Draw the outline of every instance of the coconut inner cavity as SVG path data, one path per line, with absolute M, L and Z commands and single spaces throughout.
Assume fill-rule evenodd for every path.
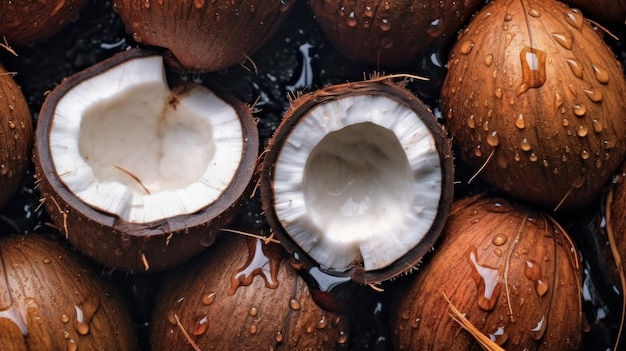
M 235 110 L 209 90 L 199 85 L 191 86 L 183 92 L 170 91 L 165 79 L 161 59 L 145 58 L 130 61 L 83 82 L 72 89 L 59 101 L 50 133 L 50 148 L 56 171 L 60 178 L 77 197 L 92 207 L 117 216 L 129 222 L 142 223 L 193 213 L 211 204 L 225 191 L 235 175 L 241 161 L 244 143 L 241 124 Z
M 406 155 L 395 134 L 387 129 L 368 122 L 348 126 L 328 134 L 313 149 L 305 165 L 304 178 L 304 194 L 307 207 L 315 222 L 324 229 L 328 237 L 340 242 L 353 242 L 363 236 L 378 232 L 388 226 L 391 221 L 398 220 L 410 209 L 412 198 L 412 175 Z

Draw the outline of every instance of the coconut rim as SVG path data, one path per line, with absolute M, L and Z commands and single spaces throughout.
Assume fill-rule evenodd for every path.
M 82 82 L 98 75 L 130 60 L 146 58 L 160 55 L 150 50 L 140 49 L 131 49 L 114 55 L 63 80 L 61 84 L 50 92 L 42 106 L 37 122 L 35 153 L 35 160 L 40 166 L 40 173 L 54 191 L 54 195 L 59 197 L 73 209 L 90 220 L 103 226 L 120 229 L 127 234 L 142 236 L 154 234 L 148 229 L 166 226 L 168 233 L 199 226 L 208 222 L 222 214 L 235 204 L 248 187 L 253 177 L 256 166 L 259 145 L 257 128 L 249 107 L 228 94 L 212 91 L 220 99 L 231 106 L 238 116 L 242 130 L 242 140 L 243 146 L 240 164 L 233 175 L 231 181 L 216 199 L 195 212 L 173 216 L 148 222 L 129 222 L 116 215 L 107 213 L 94 208 L 77 197 L 65 184 L 58 175 L 53 161 L 49 144 L 49 138 L 57 104 L 67 93 Z
M 391 279 L 415 267 L 427 252 L 431 250 L 442 231 L 453 199 L 454 185 L 452 147 L 443 127 L 421 101 L 407 90 L 388 81 L 380 80 L 347 83 L 330 86 L 303 96 L 292 102 L 292 106 L 285 114 L 263 156 L 261 178 L 261 194 L 265 215 L 274 232 L 284 247 L 299 262 L 304 263 L 305 267 L 317 267 L 321 265 L 300 247 L 283 226 L 274 208 L 275 201 L 274 186 L 274 171 L 283 146 L 296 126 L 318 105 L 349 97 L 361 95 L 374 95 L 386 97 L 412 110 L 422 121 L 432 136 L 439 156 L 441 175 L 441 190 L 437 208 L 437 213 L 430 227 L 419 242 L 400 257 L 385 267 L 373 270 L 365 270 L 361 264 L 354 265 L 343 271 L 320 267 L 327 275 L 350 276 L 353 281 L 365 284 L 376 283 Z

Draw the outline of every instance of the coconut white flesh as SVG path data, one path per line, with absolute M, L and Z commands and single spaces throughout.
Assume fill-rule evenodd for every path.
M 274 175 L 275 210 L 282 225 L 295 242 L 325 269 L 344 270 L 361 262 L 367 271 L 386 267 L 401 257 L 422 240 L 434 222 L 437 213 L 442 186 L 441 164 L 433 135 L 413 110 L 386 97 L 365 95 L 344 98 L 319 105 L 296 126 L 285 143 L 278 158 Z
M 117 216 L 129 222 L 143 223 L 195 212 L 211 204 L 221 195 L 233 178 L 241 161 L 244 143 L 241 123 L 235 110 L 204 87 L 196 86 L 179 96 L 169 90 L 161 57 L 154 56 L 133 59 L 82 82 L 69 91 L 58 103 L 49 137 L 52 157 L 56 171 L 65 185 L 80 199 L 94 208 Z

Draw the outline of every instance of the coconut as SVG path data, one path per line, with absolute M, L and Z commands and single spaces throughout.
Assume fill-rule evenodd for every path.
M 359 283 L 378 282 L 389 279 L 413 267 L 432 246 L 439 234 L 446 219 L 453 192 L 453 168 L 450 142 L 440 124 L 422 102 L 405 89 L 386 81 L 372 80 L 331 86 L 300 97 L 294 101 L 274 135 L 264 155 L 261 179 L 261 193 L 266 216 L 275 234 L 290 253 L 296 253 L 302 264 L 351 277 Z
M 33 138 L 32 117 L 25 98 L 20 88 L 13 78 L 12 73 L 8 72 L 0 64 L 0 207 L 4 206 L 11 198 L 19 188 L 29 165 L 33 145 Z
M 4 351 L 31 350 L 108 350 L 131 351 L 137 348 L 134 332 L 134 327 L 123 299 L 114 287 L 95 274 L 85 261 L 48 235 L 19 235 L 0 237 L 0 273 L 3 282 L 0 288 L 0 343 Z
M 170 88 L 166 80 L 162 56 L 138 49 L 123 52 L 65 80 L 47 96 L 38 119 L 35 156 L 37 177 L 45 206 L 60 231 L 78 248 L 88 256 L 109 267 L 135 271 L 169 268 L 189 258 L 211 244 L 217 232 L 230 221 L 247 191 L 255 169 L 258 152 L 258 136 L 256 127 L 249 107 L 226 95 L 219 95 L 200 85 L 188 83 Z
M 400 284 L 394 286 L 391 311 L 391 319 L 394 343 L 398 350 L 472 350 L 480 348 L 473 336 L 461 328 L 452 317 L 452 305 L 486 339 L 508 350 L 579 350 L 583 327 L 583 319 L 581 301 L 581 272 L 576 249 L 566 231 L 547 214 L 497 198 L 476 196 L 455 201 L 441 240 L 427 264 Z
M 480 11 L 458 38 L 448 61 L 449 69 L 442 91 L 441 108 L 461 159 L 469 163 L 484 180 L 507 193 L 550 209 L 581 206 L 598 196 L 626 155 L 626 83 L 621 66 L 610 49 L 580 12 L 556 1 L 539 1 L 495 0 Z
M 348 337 L 347 321 L 342 315 L 326 311 L 317 306 L 311 297 L 308 286 L 291 266 L 281 246 L 261 238 L 251 238 L 229 233 L 219 237 L 214 245 L 203 256 L 172 272 L 165 281 L 163 289 L 157 297 L 151 326 L 150 339 L 152 350 L 188 350 L 192 348 L 197 350 L 218 349 L 241 350 L 271 350 L 346 349 Z
M 196 71 L 217 71 L 245 61 L 271 37 L 282 22 L 293 5 L 294 0 L 269 1 L 262 2 L 251 0 L 235 1 L 216 1 L 196 0 L 192 1 L 114 0 L 114 8 L 125 24 L 127 31 L 138 43 L 167 49 L 171 64 L 176 67 Z
M 309 5 L 317 21 L 332 43 L 349 57 L 359 60 L 382 65 L 396 65 L 408 63 L 429 46 L 443 46 L 462 26 L 465 22 L 483 2 L 482 0 L 457 1 L 445 4 L 438 0 L 421 1 L 413 0 L 389 1 L 375 0 L 344 1 L 310 0 Z

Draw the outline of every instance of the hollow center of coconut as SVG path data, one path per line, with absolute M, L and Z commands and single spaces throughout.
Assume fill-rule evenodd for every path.
M 289 135 L 278 158 L 274 178 L 274 193 L 276 214 L 285 230 L 295 242 L 324 268 L 343 270 L 362 263 L 366 271 L 386 267 L 411 250 L 428 232 L 436 217 L 442 188 L 441 163 L 432 132 L 412 109 L 388 97 L 364 95 L 347 97 L 317 106 L 306 115 Z
M 94 208 L 117 216 L 129 222 L 142 223 L 193 213 L 211 204 L 223 193 L 235 175 L 241 161 L 244 143 L 241 123 L 233 107 L 202 86 L 196 85 L 172 91 L 167 84 L 161 58 L 155 56 L 129 60 L 75 86 L 58 102 L 50 134 L 51 153 L 57 173 L 66 186 L 80 199 Z

